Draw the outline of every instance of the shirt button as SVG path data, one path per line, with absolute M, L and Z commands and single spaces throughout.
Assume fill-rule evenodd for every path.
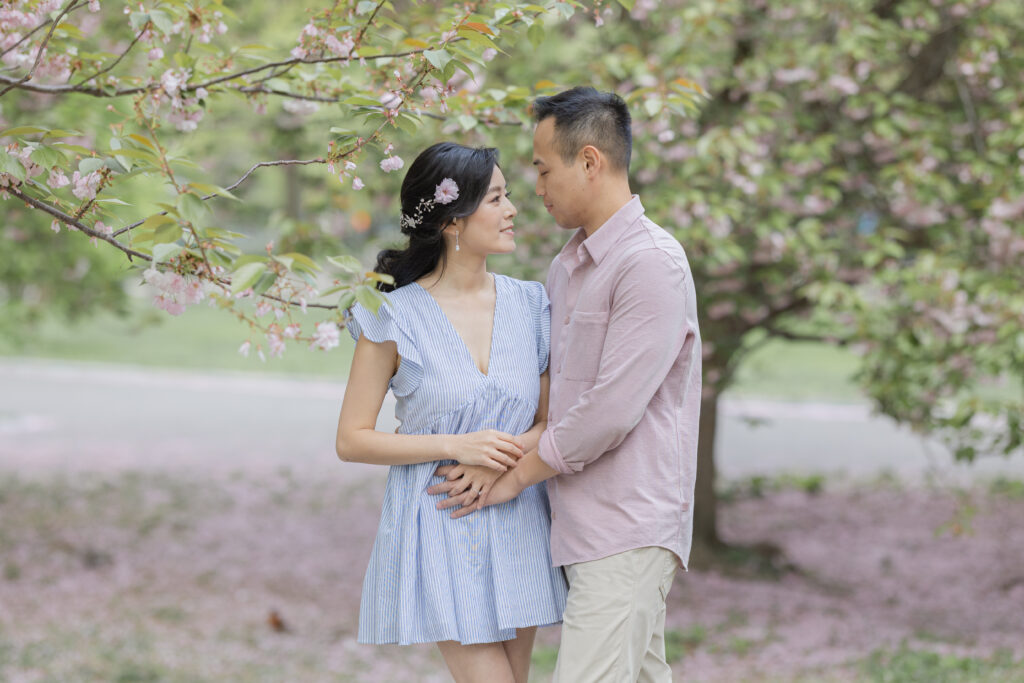
M 568 325 L 570 321 L 570 317 L 568 316 L 567 315 L 564 319 L 564 324 Z

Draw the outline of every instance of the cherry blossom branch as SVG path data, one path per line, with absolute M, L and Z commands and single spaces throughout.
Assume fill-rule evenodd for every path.
M 91 237 L 105 241 L 122 251 L 130 257 L 134 256 L 147 261 L 152 261 L 152 257 L 132 249 L 115 239 L 114 236 L 99 232 L 87 226 L 77 219 L 46 203 L 36 199 L 12 187 L 6 187 L 3 191 L 12 195 L 32 206 L 54 217 L 63 223 L 76 229 Z
M 61 19 L 81 0 L 70 0 L 69 4 L 63 9 L 56 19 L 52 22 L 46 35 L 38 47 L 35 59 L 33 64 L 29 71 L 25 76 L 13 83 L 9 84 L 7 88 L 0 92 L 0 98 L 11 90 L 22 85 L 30 80 L 34 74 L 41 60 L 47 45 Z
M 56 25 L 56 21 L 52 19 L 47 19 L 47 20 L 39 24 L 20 39 L 4 50 L 0 51 L 0 57 L 15 49 L 31 37 L 40 30 L 52 24 Z M 68 10 L 68 14 L 73 11 L 83 8 L 83 5 L 79 5 Z
M 79 85 L 45 85 L 33 84 L 9 77 L 0 75 L 0 84 L 6 84 L 13 88 L 46 94 L 59 94 L 73 92 L 103 98 L 107 98 L 146 93 L 159 87 L 158 84 L 108 91 L 93 87 L 83 87 Z M 352 57 L 332 57 L 292 59 L 267 64 L 197 83 L 183 85 L 180 90 L 184 92 L 205 88 L 272 68 L 291 65 L 329 63 L 344 61 L 352 61 Z M 423 53 L 427 48 L 420 48 L 415 50 L 362 57 L 357 59 L 373 60 L 401 58 Z M 236 86 L 236 90 L 246 86 Z

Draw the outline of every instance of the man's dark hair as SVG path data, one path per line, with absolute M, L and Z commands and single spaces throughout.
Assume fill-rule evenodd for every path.
M 552 96 L 537 98 L 533 104 L 533 117 L 537 123 L 554 116 L 555 145 L 563 161 L 570 165 L 584 146 L 592 145 L 606 155 L 614 167 L 623 170 L 628 170 L 632 147 L 631 118 L 627 106 L 623 99 L 614 93 L 602 92 L 590 87 L 579 86 Z

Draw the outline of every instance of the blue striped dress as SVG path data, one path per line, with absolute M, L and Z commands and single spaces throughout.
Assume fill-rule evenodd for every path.
M 448 460 L 389 467 L 380 523 L 363 586 L 357 641 L 369 644 L 405 644 L 453 640 L 464 644 L 496 642 L 515 638 L 517 628 L 560 623 L 568 590 L 561 569 L 550 566 L 550 509 L 544 484 L 530 487 L 510 502 L 485 508 L 461 519 L 450 519 L 450 510 L 436 510 L 439 497 L 426 494 L 426 487 L 441 481 L 433 472 Z M 495 275 L 496 298 L 488 375 L 480 372 L 463 342 L 431 294 L 414 282 L 387 294 L 390 305 L 381 306 L 376 315 L 356 304 L 348 328 L 355 339 L 362 335 L 373 342 L 395 341 L 402 361 L 389 386 L 397 398 L 396 413 L 402 434 L 461 434 L 490 428 L 518 435 L 532 427 L 538 404 L 540 374 L 547 368 L 550 340 L 550 306 L 542 284 Z

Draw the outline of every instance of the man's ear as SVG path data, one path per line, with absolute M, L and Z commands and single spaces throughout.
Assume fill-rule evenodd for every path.
M 601 168 L 603 164 L 603 157 L 600 151 L 592 145 L 585 145 L 580 152 L 584 172 L 590 177 L 593 177 Z

